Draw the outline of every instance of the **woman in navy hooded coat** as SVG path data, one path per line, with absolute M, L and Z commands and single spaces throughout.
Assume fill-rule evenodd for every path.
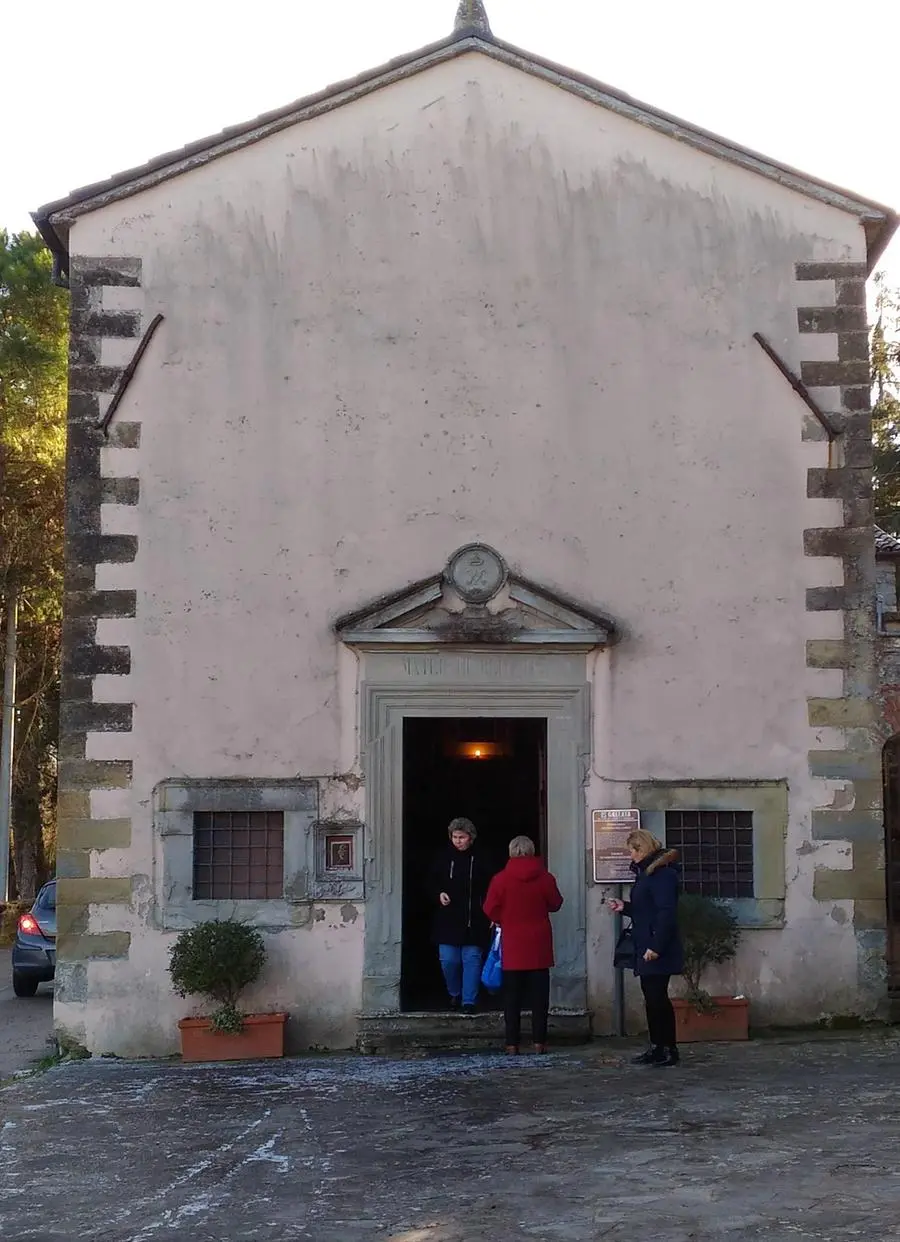
M 639 1065 L 672 1066 L 679 1062 L 674 1011 L 668 992 L 670 977 L 683 972 L 683 950 L 678 929 L 677 910 L 680 881 L 676 850 L 666 849 L 651 833 L 639 829 L 631 833 L 627 840 L 632 859 L 631 867 L 635 877 L 629 900 L 612 899 L 607 902 L 612 910 L 630 917 L 635 948 L 635 973 L 640 979 L 645 1005 L 651 1048 L 635 1060 Z

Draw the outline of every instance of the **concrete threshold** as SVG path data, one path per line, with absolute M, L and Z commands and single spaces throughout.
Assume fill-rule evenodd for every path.
M 497 1011 L 477 1011 L 473 1014 L 448 1011 L 365 1014 L 358 1018 L 357 1050 L 363 1054 L 401 1056 L 435 1052 L 500 1050 L 504 1040 L 503 1014 Z M 548 1040 L 553 1045 L 575 1045 L 587 1043 L 592 1037 L 591 1016 L 586 1012 L 555 1012 L 551 1010 Z M 522 1029 L 523 1045 L 530 1044 L 530 1011 L 523 1011 Z

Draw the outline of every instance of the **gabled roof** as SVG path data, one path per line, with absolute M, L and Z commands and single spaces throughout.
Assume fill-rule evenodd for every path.
M 736 164 L 792 190 L 856 216 L 865 230 L 870 271 L 900 222 L 900 217 L 890 208 L 810 176 L 636 100 L 627 94 L 494 38 L 485 19 L 465 20 L 474 6 L 463 0 L 454 32 L 448 38 L 238 126 L 231 127 L 100 182 L 82 188 L 35 211 L 32 218 L 64 272 L 68 265 L 68 237 L 70 225 L 80 216 L 130 196 L 256 142 L 279 131 L 332 110 L 375 91 L 472 52 L 480 53 L 723 160 Z M 475 13 L 483 16 L 483 6 L 478 2 Z

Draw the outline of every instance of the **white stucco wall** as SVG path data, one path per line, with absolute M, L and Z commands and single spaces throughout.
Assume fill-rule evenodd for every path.
M 451 551 L 471 539 L 488 541 L 527 577 L 604 609 L 626 632 L 598 683 L 587 806 L 617 805 L 633 779 L 786 778 L 790 783 L 788 928 L 748 936 L 735 980 L 776 1017 L 851 997 L 856 966 L 852 926 L 812 899 L 813 864 L 840 865 L 834 847 L 798 854 L 825 785 L 808 777 L 807 750 L 830 739 L 806 725 L 806 694 L 841 695 L 840 673 L 805 669 L 806 638 L 839 636 L 840 614 L 806 614 L 803 588 L 840 582 L 840 562 L 803 559 L 803 528 L 840 524 L 839 502 L 806 500 L 806 468 L 826 462 L 824 445 L 801 443 L 802 406 L 751 338 L 760 330 L 798 367 L 794 262 L 863 259 L 863 233 L 852 218 L 475 54 L 444 65 L 77 221 L 70 239 L 72 254 L 140 256 L 144 289 L 120 295 L 166 317 L 117 417 L 142 423 L 139 450 L 107 449 L 106 470 L 140 475 L 140 508 L 106 513 L 106 529 L 139 535 L 136 564 L 100 566 L 97 587 L 138 587 L 138 619 L 100 622 L 104 641 L 132 644 L 132 676 L 101 680 L 100 694 L 135 703 L 133 734 L 96 736 L 94 757 L 134 758 L 134 790 L 97 793 L 97 814 L 133 816 L 134 845 L 127 858 L 97 855 L 95 873 L 146 875 L 145 897 L 131 916 L 131 961 L 106 965 L 111 987 L 96 1036 L 117 1049 L 130 1038 L 128 974 L 152 1002 L 159 1044 L 184 1006 L 170 997 L 160 936 L 148 926 L 154 866 L 149 795 L 158 781 L 175 776 L 324 776 L 358 769 L 355 657 L 337 652 L 330 626 L 338 614 L 441 569 Z M 303 1012 L 312 1041 L 347 1040 L 358 995 L 362 928 L 329 909 L 325 919 L 272 939 L 281 981 L 265 998 Z M 595 891 L 588 897 L 593 1003 L 607 1006 L 608 925 Z M 362 812 L 361 794 L 341 809 Z

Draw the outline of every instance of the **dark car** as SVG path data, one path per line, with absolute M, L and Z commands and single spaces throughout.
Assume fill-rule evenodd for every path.
M 42 887 L 30 912 L 21 915 L 18 921 L 12 952 L 12 980 L 14 993 L 18 997 L 34 997 L 40 982 L 52 981 L 55 973 L 56 953 L 56 881 L 51 881 Z

